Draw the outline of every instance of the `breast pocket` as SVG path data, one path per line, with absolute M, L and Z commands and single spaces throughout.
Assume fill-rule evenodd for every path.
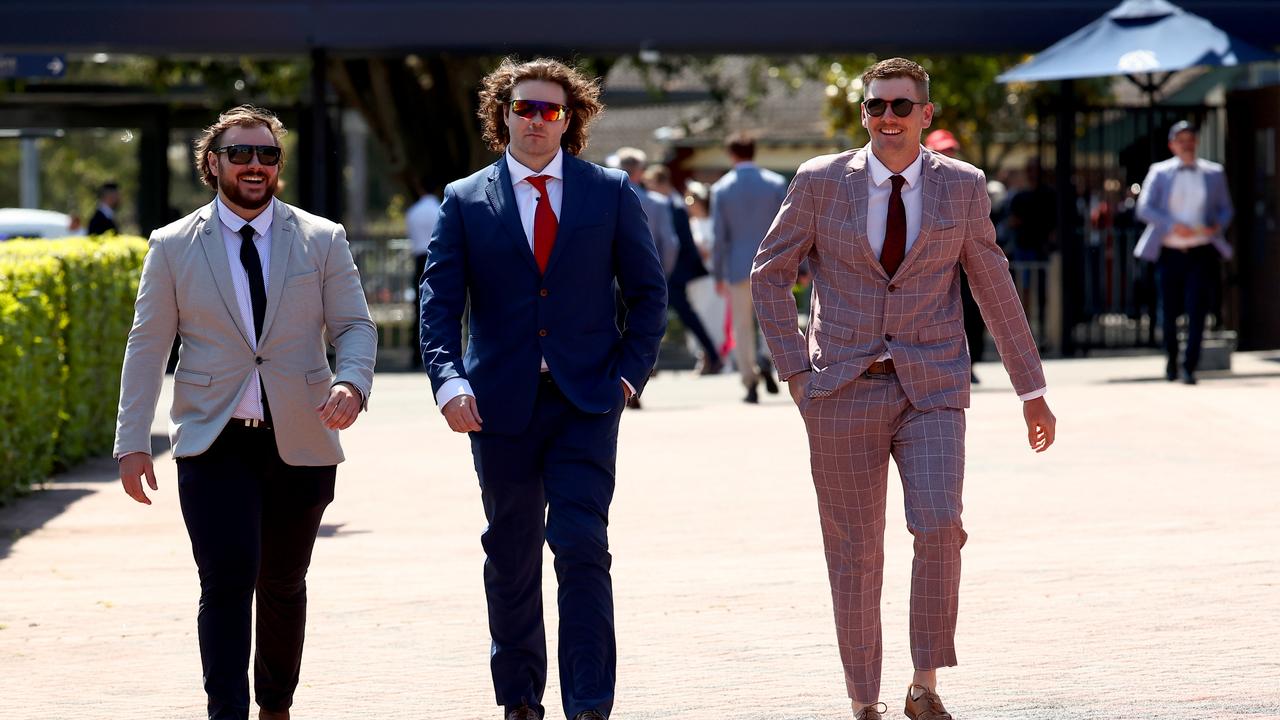
M 319 269 L 314 269 L 310 271 L 289 276 L 286 280 L 285 285 L 286 288 L 294 287 L 302 285 L 318 283 L 319 277 Z

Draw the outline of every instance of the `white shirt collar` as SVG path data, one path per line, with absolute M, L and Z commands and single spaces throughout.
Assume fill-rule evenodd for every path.
M 559 180 L 563 180 L 563 148 L 559 148 L 553 158 L 542 171 L 534 171 L 522 164 L 512 156 L 509 150 L 504 154 L 513 187 L 528 177 L 538 175 L 549 176 Z
M 100 203 L 97 209 L 101 212 L 109 219 L 114 220 L 114 210 L 109 206 L 104 203 Z
M 887 168 L 869 148 L 867 154 L 867 164 L 873 184 L 877 186 L 881 186 L 889 182 L 890 177 L 895 174 Z M 905 179 L 907 188 L 915 188 L 921 176 L 923 164 L 923 149 L 913 162 L 899 174 Z
M 224 204 L 219 194 L 215 199 L 218 215 L 224 226 L 233 232 L 238 233 L 246 224 L 251 225 L 259 236 L 266 237 L 274 217 L 276 200 L 274 196 L 265 208 L 252 220 L 247 222 Z

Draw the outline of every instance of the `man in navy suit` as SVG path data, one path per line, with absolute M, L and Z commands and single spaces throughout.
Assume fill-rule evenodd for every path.
M 1168 141 L 1173 157 L 1152 165 L 1143 184 L 1135 214 L 1147 225 L 1134 250 L 1135 257 L 1156 263 L 1162 307 L 1164 342 L 1167 354 L 1166 379 L 1172 382 L 1178 375 L 1177 318 L 1185 312 L 1188 318 L 1187 339 L 1181 374 L 1183 383 L 1194 384 L 1208 304 L 1217 277 L 1219 257 L 1230 260 L 1233 248 L 1225 241 L 1224 230 L 1234 215 L 1223 168 L 1220 164 L 1197 158 L 1197 131 L 1189 122 L 1181 121 L 1169 128 Z
M 560 62 L 541 58 L 520 65 L 508 58 L 484 80 L 480 95 L 485 141 L 503 155 L 494 165 L 447 186 L 421 282 L 421 353 L 440 409 L 452 430 L 469 433 L 488 525 L 481 539 L 487 556 L 484 573 L 492 645 L 491 666 L 497 701 L 508 720 L 541 720 L 547 668 L 541 589 L 543 539 L 554 552 L 558 583 L 560 685 L 565 716 L 574 720 L 603 720 L 613 705 L 616 659 L 607 524 L 614 483 L 619 416 L 629 395 L 641 392 L 656 360 L 666 321 L 666 283 L 643 209 L 624 174 L 580 160 L 590 122 L 603 109 L 596 84 Z M 470 336 L 465 356 L 461 350 L 460 321 L 469 300 Z M 615 322 L 615 283 L 627 308 L 625 328 Z

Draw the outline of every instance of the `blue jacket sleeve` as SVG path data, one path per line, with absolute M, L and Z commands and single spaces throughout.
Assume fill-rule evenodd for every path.
M 635 193 L 631 192 L 624 179 L 619 189 L 619 215 L 615 239 L 614 271 L 627 312 L 626 326 L 623 330 L 619 366 L 620 373 L 640 394 L 656 362 L 660 343 L 666 329 L 667 289 L 663 269 L 658 257 L 654 240 L 650 235 L 647 217 Z
M 461 355 L 461 321 L 466 301 L 466 275 L 465 230 L 459 201 L 452 185 L 446 188 L 436 225 L 427 249 L 427 259 L 420 283 L 421 295 L 420 316 L 420 350 L 424 366 L 430 378 L 434 395 L 447 380 L 466 377 Z

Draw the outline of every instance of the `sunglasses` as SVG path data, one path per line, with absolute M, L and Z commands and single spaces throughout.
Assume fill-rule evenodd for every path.
M 510 107 L 512 112 L 525 119 L 531 119 L 540 114 L 544 122 L 555 122 L 563 119 L 567 116 L 568 108 L 564 105 L 543 101 L 518 99 L 512 101 Z
M 891 108 L 894 114 L 899 117 L 906 117 L 912 113 L 914 106 L 927 104 L 927 102 L 917 102 L 907 98 L 899 98 L 887 101 L 879 98 L 866 99 L 862 104 L 869 116 L 880 117 L 885 114 L 886 109 Z
M 261 165 L 268 166 L 278 165 L 282 157 L 282 150 L 279 146 L 262 145 L 236 144 L 218 148 L 211 150 L 216 154 L 226 153 L 228 159 L 232 164 L 241 165 L 249 164 L 256 153 L 258 159 Z

